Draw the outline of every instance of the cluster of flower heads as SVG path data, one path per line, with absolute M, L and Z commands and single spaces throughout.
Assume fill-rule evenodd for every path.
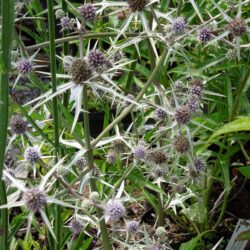
M 96 49 L 90 51 L 86 59 L 84 58 L 75 58 L 70 56 L 66 56 L 64 59 L 64 63 L 63 64 L 65 71 L 71 75 L 72 79 L 73 82 L 77 84 L 83 84 L 87 81 L 93 76 L 95 72 L 100 73 L 112 67 L 112 65 L 111 61 L 107 59 L 106 55 L 98 49 L 94 50 Z
M 247 30 L 247 24 L 244 20 L 239 18 L 235 18 L 230 21 L 226 27 L 226 28 L 229 32 L 231 34 L 235 37 L 239 37 L 245 34 Z M 188 27 L 183 17 L 178 17 L 172 21 L 171 27 L 172 31 L 175 35 L 179 35 L 184 34 Z M 213 37 L 212 35 L 213 33 L 211 29 L 206 27 L 203 27 L 198 30 L 198 32 L 197 36 L 199 41 L 203 43 L 209 42 L 212 38 Z

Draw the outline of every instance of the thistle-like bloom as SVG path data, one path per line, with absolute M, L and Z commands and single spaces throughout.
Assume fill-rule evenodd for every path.
M 78 159 L 75 164 L 81 171 L 86 165 L 87 163 L 87 161 L 85 157 L 81 157 L 83 158 Z
M 151 151 L 148 156 L 149 160 L 150 160 L 157 165 L 160 165 L 166 163 L 168 158 L 166 154 L 161 150 L 153 150 L 155 151 Z
M 96 15 L 96 11 L 95 7 L 91 4 L 84 4 L 84 5 L 78 8 L 78 11 L 81 16 L 86 20 L 91 22 L 95 20 Z
M 155 177 L 156 178 L 160 178 L 164 176 L 165 172 L 164 168 L 163 168 L 160 166 L 156 166 L 153 171 L 153 173 Z
M 139 145 L 135 147 L 134 150 L 134 156 L 136 160 L 143 160 L 145 159 L 147 155 L 147 151 L 145 147 L 141 145 Z
M 195 96 L 200 99 L 202 97 L 203 93 L 203 88 L 202 88 L 199 86 L 191 86 L 189 90 L 189 94 L 193 95 L 194 96 Z
M 10 126 L 12 133 L 17 134 L 24 134 L 27 128 L 27 122 L 22 119 L 19 115 L 15 115 L 11 118 L 10 122 Z
M 24 184 L 17 180 L 5 170 L 3 172 L 4 176 L 10 180 L 18 189 L 22 191 L 22 197 L 20 201 L 13 201 L 5 205 L 0 206 L 0 209 L 8 208 L 9 209 L 15 207 L 24 206 L 29 212 L 27 227 L 26 233 L 27 235 L 30 233 L 31 223 L 35 214 L 39 212 L 45 224 L 52 235 L 56 239 L 54 232 L 50 224 L 44 209 L 46 205 L 52 203 L 75 209 L 76 207 L 58 200 L 54 197 L 50 197 L 46 194 L 45 187 L 48 180 L 61 162 L 59 161 L 42 179 L 38 187 L 34 187 L 28 188 Z
M 147 3 L 147 1 L 145 0 L 128 0 L 128 4 L 130 9 L 131 9 L 132 12 L 143 11 Z
M 77 84 L 82 84 L 89 79 L 92 75 L 92 70 L 88 64 L 84 59 L 79 59 L 79 58 L 72 61 L 71 66 L 69 72 L 72 77 L 72 81 Z
M 187 106 L 188 106 L 191 112 L 196 112 L 199 108 L 199 103 L 200 103 L 196 96 L 191 96 L 189 101 L 187 102 Z
M 125 216 L 126 214 L 126 210 L 122 203 L 118 200 L 114 199 L 110 199 L 105 206 L 105 215 L 111 219 L 111 220 L 116 221 Z
M 111 62 L 109 62 L 104 53 L 99 50 L 91 50 L 89 53 L 88 58 L 88 62 L 90 66 L 91 67 L 96 71 L 101 73 L 105 68 L 109 68 L 111 66 Z
M 191 117 L 191 113 L 189 108 L 186 104 L 186 106 L 183 106 L 176 109 L 175 114 L 175 118 L 176 122 L 180 125 L 186 124 L 190 121 Z
M 167 116 L 168 116 L 167 113 L 167 112 L 160 108 L 157 108 L 155 111 L 155 115 L 158 120 L 166 120 Z
M 112 142 L 115 153 L 120 153 L 124 152 L 125 148 L 125 144 L 123 140 L 117 139 Z
M 37 188 L 32 188 L 28 190 L 27 190 L 23 193 L 23 197 L 22 198 L 24 202 L 27 209 L 31 212 L 35 213 L 41 209 L 43 209 L 46 203 L 46 197 L 45 193 Z
M 108 164 L 115 164 L 117 159 L 117 155 L 112 149 L 111 152 L 110 150 L 106 156 L 106 160 Z
M 194 160 L 194 164 L 195 168 L 199 171 L 204 171 L 206 166 L 206 164 L 204 160 L 205 159 L 199 158 L 198 158 Z
M 158 227 L 156 230 L 156 234 L 158 237 L 162 237 L 167 235 L 167 232 L 165 228 L 163 227 Z
M 133 220 L 128 222 L 127 223 L 126 228 L 127 232 L 132 233 L 134 233 L 138 231 L 139 226 L 139 222 Z
M 205 43 L 206 42 L 210 41 L 212 37 L 211 32 L 211 31 L 206 28 L 204 28 L 199 31 L 199 35 L 198 36 L 200 41 Z
M 183 34 L 185 32 L 186 24 L 183 18 L 181 17 L 176 18 L 174 21 L 173 19 L 172 26 L 172 30 L 173 30 L 175 34 Z
M 239 37 L 243 35 L 246 31 L 247 30 L 247 26 L 246 22 L 242 19 L 238 18 L 235 19 L 230 21 L 228 25 L 228 29 L 231 34 L 235 37 Z
M 26 75 L 32 72 L 33 68 L 33 65 L 31 60 L 27 59 L 22 59 L 18 62 L 17 63 L 17 69 L 20 74 L 25 75 Z
M 39 160 L 40 159 L 40 155 L 39 150 L 35 147 L 28 147 L 25 152 L 24 155 L 24 159 L 25 157 L 26 161 L 32 164 L 33 164 Z
M 84 228 L 83 223 L 83 222 L 77 219 L 72 219 L 69 226 L 70 226 L 71 231 L 75 234 L 78 235 L 82 232 Z
M 61 16 L 60 23 L 60 24 L 62 28 L 62 30 L 66 30 L 69 29 L 69 30 L 73 29 L 75 21 L 74 23 L 74 19 L 72 19 L 67 16 L 63 16 L 62 18 Z
M 57 9 L 55 12 L 55 15 L 56 19 L 60 19 L 65 16 L 65 12 L 61 9 Z
M 188 138 L 185 136 L 181 134 L 179 135 L 177 135 L 174 139 L 173 146 L 176 151 L 181 154 L 182 154 L 186 153 L 189 149 L 190 148 L 190 144 Z

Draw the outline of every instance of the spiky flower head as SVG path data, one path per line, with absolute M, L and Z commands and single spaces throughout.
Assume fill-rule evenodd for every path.
M 69 29 L 69 30 L 73 29 L 74 25 L 75 24 L 74 19 L 72 19 L 67 16 L 63 16 L 62 18 L 61 16 L 60 23 L 60 24 L 62 28 L 62 30 Z
M 71 230 L 74 234 L 79 235 L 83 230 L 84 229 L 83 222 L 77 219 L 72 219 L 69 226 Z
M 229 32 L 234 36 L 237 37 L 241 36 L 245 33 L 247 29 L 247 25 L 245 21 L 239 18 L 237 18 L 229 22 L 228 27 Z
M 162 167 L 158 165 L 154 168 L 153 173 L 156 178 L 159 178 L 163 177 L 163 176 L 165 173 L 164 167 L 163 169 Z
M 206 164 L 204 160 L 205 159 L 199 158 L 195 159 L 194 162 L 195 168 L 199 171 L 204 171 L 206 166 Z
M 81 16 L 87 21 L 94 21 L 96 16 L 96 11 L 95 7 L 91 4 L 84 4 L 84 5 L 78 8 L 78 11 Z
M 190 121 L 191 117 L 191 113 L 189 108 L 186 104 L 185 106 L 180 107 L 175 110 L 175 120 L 176 120 L 178 124 L 183 125 L 181 124 L 186 124 Z
M 158 120 L 166 120 L 167 116 L 168 118 L 167 112 L 160 108 L 157 108 L 155 111 L 155 115 Z
M 110 219 L 115 221 L 125 216 L 126 212 L 126 210 L 122 203 L 118 200 L 114 199 L 110 199 L 105 206 L 105 214 L 107 217 L 108 215 Z
M 178 153 L 183 154 L 187 152 L 189 150 L 190 146 L 190 145 L 189 141 L 187 137 L 181 134 L 178 135 L 174 138 L 173 145 L 174 148 Z
M 189 94 L 190 94 L 197 97 L 197 98 L 201 98 L 203 94 L 203 88 L 202 88 L 199 86 L 191 86 L 189 89 Z
M 40 156 L 38 149 L 35 147 L 28 147 L 25 152 L 24 154 L 24 158 L 30 163 L 33 164 L 37 161 L 39 160 Z
M 44 192 L 37 188 L 32 188 L 24 192 L 22 198 L 25 204 L 26 208 L 30 211 L 35 213 L 36 212 L 44 207 L 46 203 L 46 196 L 44 193 Z
M 18 72 L 24 75 L 31 73 L 33 69 L 33 66 L 31 60 L 27 59 L 21 59 L 17 64 L 17 68 Z
M 145 159 L 147 155 L 147 151 L 146 148 L 142 145 L 137 145 L 134 149 L 134 156 L 136 160 L 143 160 Z
M 176 18 L 174 21 L 173 19 L 172 26 L 172 30 L 173 30 L 175 34 L 183 34 L 185 32 L 186 24 L 183 18 L 181 17 Z
M 65 12 L 61 9 L 57 9 L 55 12 L 55 15 L 56 19 L 60 19 L 65 16 Z
M 106 160 L 108 164 L 115 164 L 117 159 L 117 155 L 112 149 L 111 152 L 110 150 L 106 156 Z
M 129 8 L 130 8 L 132 12 L 143 11 L 146 5 L 147 5 L 147 1 L 145 0 L 128 0 L 127 3 L 128 1 Z
M 109 68 L 111 62 L 108 61 L 104 53 L 97 49 L 98 50 L 91 50 L 89 53 L 88 58 L 88 62 L 91 67 L 98 72 L 101 72 L 106 68 L 104 67 Z
M 69 70 L 69 73 L 72 77 L 73 82 L 74 82 L 77 84 L 82 84 L 89 79 L 92 75 L 92 70 L 91 68 L 85 60 L 79 58 L 72 61 L 71 66 Z
M 75 163 L 76 166 L 81 170 L 86 166 L 87 162 L 86 158 L 84 157 L 82 157 L 78 159 Z
M 206 42 L 210 41 L 212 37 L 211 32 L 209 29 L 205 28 L 204 28 L 200 30 L 198 36 L 200 41 L 202 42 Z
M 119 139 L 117 139 L 112 142 L 115 153 L 121 153 L 123 152 L 125 148 L 125 144 L 123 140 Z
M 197 100 L 196 96 L 191 96 L 189 100 L 188 101 L 187 105 L 189 108 L 191 112 L 196 112 L 199 108 L 199 102 L 200 104 L 199 100 Z
M 126 228 L 129 233 L 134 233 L 138 231 L 139 226 L 139 222 L 133 220 L 128 222 L 127 223 Z
M 161 226 L 162 227 L 158 227 L 156 230 L 156 234 L 159 238 L 160 237 L 166 236 L 167 232 L 165 228 Z
M 150 152 L 148 156 L 149 160 L 150 160 L 156 164 L 159 165 L 166 163 L 168 158 L 166 154 L 161 150 L 154 150 Z
M 25 132 L 27 128 L 27 122 L 22 119 L 19 115 L 16 115 L 12 116 L 12 117 L 10 121 L 10 126 L 12 133 L 17 134 L 21 134 L 25 133 Z

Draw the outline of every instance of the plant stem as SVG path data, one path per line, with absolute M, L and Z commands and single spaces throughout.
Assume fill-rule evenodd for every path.
M 9 73 L 11 69 L 10 62 L 10 55 L 12 40 L 12 36 L 14 24 L 14 0 L 10 0 L 8 1 L 1 1 L 1 15 L 2 19 L 1 26 L 2 24 L 1 31 L 1 60 L 0 67 L 1 65 L 0 86 L 0 112 L 1 116 L 0 129 L 0 205 L 3 205 L 7 203 L 7 199 L 5 187 L 5 184 L 2 180 L 2 173 L 4 164 L 5 152 L 7 136 L 8 118 L 9 96 Z M 8 248 L 7 242 L 8 238 L 8 209 L 1 209 L 0 228 L 1 233 L 0 236 L 0 243 L 1 249 L 7 250 Z
M 115 37 L 117 36 L 117 32 L 101 32 L 99 33 L 94 33 L 82 34 L 83 38 L 98 38 L 111 37 Z M 66 37 L 57 39 L 54 41 L 56 45 L 59 44 L 72 41 L 78 41 L 79 37 L 79 35 L 75 35 L 75 36 Z M 42 42 L 44 43 L 37 44 L 30 46 L 26 47 L 26 50 L 29 51 L 36 50 L 45 47 L 49 46 L 51 44 L 48 42 Z M 125 33 L 124 36 L 127 37 L 135 37 L 139 35 L 136 33 Z
M 69 103 L 69 91 L 66 91 L 64 94 L 63 99 L 63 103 L 65 107 L 67 107 Z M 68 55 L 69 53 L 69 42 L 65 41 L 63 44 L 63 53 L 64 55 Z M 67 13 L 68 9 L 68 8 L 67 4 L 65 0 L 62 0 L 62 8 L 65 13 Z M 67 30 L 63 30 L 62 34 L 62 38 L 65 38 L 67 36 L 68 32 Z
M 132 110 L 136 105 L 137 104 L 131 103 L 128 107 L 124 109 L 118 117 L 114 120 L 100 133 L 96 139 L 92 141 L 91 145 L 92 149 L 113 127 L 124 119 Z M 144 86 L 135 99 L 135 102 L 139 102 L 142 98 L 144 94 L 152 83 L 155 78 L 156 77 L 159 70 L 162 66 L 163 65 L 165 60 L 167 60 L 166 56 L 168 51 L 167 48 L 165 48 L 157 64 L 149 78 L 147 82 L 146 82 Z
M 50 57 L 51 75 L 52 91 L 54 94 L 57 90 L 56 67 L 56 59 L 55 38 L 54 11 L 53 9 L 54 5 L 53 0 L 49 0 L 47 1 L 48 5 L 48 11 L 49 29 Z M 52 101 L 53 107 L 53 115 L 54 131 L 55 149 L 56 161 L 58 160 L 59 150 L 59 127 L 58 110 L 57 97 L 54 97 Z M 55 205 L 56 210 L 55 225 L 55 233 L 57 240 L 54 244 L 54 248 L 55 250 L 59 250 L 61 245 L 61 240 L 62 236 L 61 231 L 62 226 L 61 213 L 61 209 L 60 205 Z M 57 181 L 56 185 L 58 189 L 59 187 L 59 182 Z
M 84 115 L 84 131 L 85 141 L 87 153 L 87 160 L 90 170 L 94 170 L 94 162 L 93 151 L 91 147 L 90 141 L 90 137 L 89 118 L 89 114 L 85 111 L 88 111 L 88 104 L 87 87 L 85 84 L 83 87 L 83 109 L 85 110 Z M 112 246 L 109 239 L 108 234 L 108 233 L 104 219 L 100 219 L 100 226 L 102 237 L 104 248 L 106 250 L 112 250 Z M 90 184 L 92 191 L 97 191 L 97 188 L 94 180 L 90 178 Z M 96 207 L 97 214 L 99 218 L 102 218 L 103 216 L 102 212 L 100 208 Z

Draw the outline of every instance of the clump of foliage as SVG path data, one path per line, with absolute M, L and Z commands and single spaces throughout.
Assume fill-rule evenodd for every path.
M 230 169 L 233 165 L 248 178 L 250 174 L 248 168 L 244 166 L 250 158 L 245 148 L 249 135 L 249 61 L 249 1 L 195 1 L 191 0 L 165 1 L 142 0 L 112 1 L 97 0 L 93 3 L 80 3 L 64 0 L 29 0 L 17 1 L 11 0 L 1 2 L 1 47 L 0 112 L 2 117 L 0 125 L 0 187 L 1 229 L 0 242 L 3 249 L 82 249 L 198 249 L 204 249 L 213 243 L 217 248 L 222 241 L 215 234 L 225 214 L 231 189 L 237 177 L 230 178 Z M 221 186 L 220 194 L 215 195 L 215 202 L 211 202 L 215 182 Z M 234 162 L 236 153 L 244 153 L 241 164 Z M 173 238 L 173 234 L 179 234 L 179 241 Z

